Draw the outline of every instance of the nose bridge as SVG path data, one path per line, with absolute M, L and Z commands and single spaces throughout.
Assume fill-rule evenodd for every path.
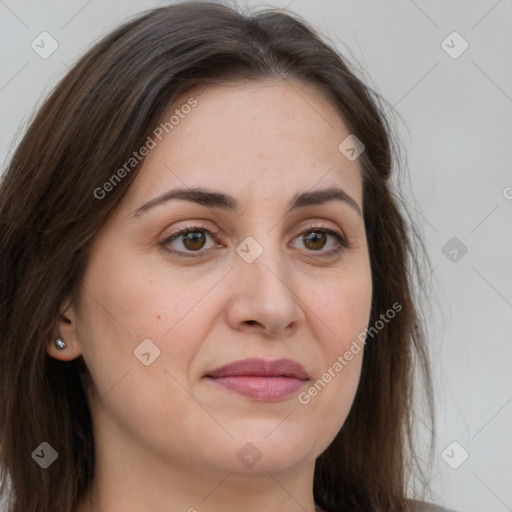
M 237 262 L 242 272 L 246 271 L 253 280 L 254 284 L 264 283 L 266 287 L 273 287 L 274 280 L 280 283 L 280 287 L 285 285 L 281 281 L 289 281 L 289 266 L 286 262 L 286 255 L 283 249 L 282 242 L 277 236 L 277 229 L 273 230 L 269 230 L 261 229 L 260 231 L 251 236 L 247 236 L 239 245 L 236 251 L 239 258 Z

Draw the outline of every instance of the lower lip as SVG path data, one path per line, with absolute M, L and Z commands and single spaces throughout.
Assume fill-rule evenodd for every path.
M 307 381 L 290 377 L 269 377 L 247 376 L 227 376 L 225 377 L 209 377 L 209 379 L 224 388 L 244 396 L 261 401 L 278 401 L 296 393 L 304 386 Z

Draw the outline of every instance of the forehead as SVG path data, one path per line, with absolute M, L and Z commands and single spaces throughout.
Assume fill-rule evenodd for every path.
M 334 105 L 326 99 L 321 91 L 315 86 L 294 81 L 269 80 L 260 82 L 244 82 L 195 88 L 177 99 L 162 118 L 160 140 L 154 136 L 155 145 L 146 157 L 138 174 L 127 195 L 130 203 L 144 201 L 168 188 L 205 186 L 228 191 L 234 196 L 249 200 L 257 192 L 270 197 L 275 197 L 280 194 L 292 195 L 296 189 L 310 189 L 318 185 L 324 187 L 340 184 L 354 199 L 361 196 L 360 169 L 358 161 L 350 161 L 339 152 L 338 145 L 350 134 Z

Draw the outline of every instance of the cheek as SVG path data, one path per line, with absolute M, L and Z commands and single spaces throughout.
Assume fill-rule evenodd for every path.
M 298 398 L 298 402 L 309 411 L 312 416 L 321 417 L 326 439 L 333 438 L 348 416 L 358 387 L 364 350 L 364 333 L 369 321 L 372 297 L 372 283 L 369 262 L 363 258 L 354 265 L 347 268 L 347 272 L 340 274 L 327 286 L 310 294 L 310 322 L 321 353 L 322 365 L 310 386 Z
M 183 271 L 170 270 L 150 261 L 143 265 L 134 254 L 104 251 L 99 259 L 91 259 L 82 286 L 82 299 L 77 321 L 77 333 L 84 359 L 100 395 L 108 389 L 131 368 L 135 370 L 146 369 L 141 382 L 154 388 L 152 372 L 159 368 L 162 372 L 168 370 L 182 381 L 186 378 L 186 369 L 196 353 L 211 326 L 208 321 L 217 318 L 213 311 L 214 303 L 205 299 L 222 276 L 213 272 L 191 282 Z M 149 352 L 150 364 L 147 368 L 137 357 Z
M 202 337 L 203 324 L 187 322 L 187 313 L 204 307 L 198 296 L 205 295 L 210 287 L 207 282 L 202 284 L 204 291 L 188 287 L 174 275 L 164 279 L 154 279 L 149 268 L 138 267 L 138 273 L 128 265 L 123 266 L 118 257 L 116 265 L 104 260 L 105 266 L 91 265 L 84 279 L 81 305 L 77 319 L 77 334 L 88 371 L 91 409 L 103 426 L 108 422 L 114 422 L 141 439 L 153 439 L 153 443 L 164 445 L 169 432 L 173 432 L 179 437 L 189 426 L 187 422 L 205 422 L 204 414 L 186 391 L 188 387 L 186 369 L 196 353 Z M 173 287 L 168 286 L 173 281 Z
M 355 264 L 347 267 L 345 271 L 333 276 L 332 280 L 325 281 L 321 289 L 312 289 L 309 295 L 311 299 L 309 304 L 313 315 L 312 322 L 318 330 L 315 337 L 322 345 L 324 353 L 327 357 L 325 362 L 330 364 L 339 355 L 348 350 L 353 340 L 364 331 L 368 324 L 371 309 L 372 297 L 372 282 L 369 261 L 365 257 L 357 259 Z

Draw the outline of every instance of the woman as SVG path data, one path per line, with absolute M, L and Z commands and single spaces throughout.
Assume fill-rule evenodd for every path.
M 407 473 L 415 461 L 411 421 L 413 358 L 418 358 L 429 400 L 431 396 L 425 340 L 412 297 L 408 257 L 415 258 L 405 222 L 388 183 L 395 158 L 390 133 L 376 96 L 349 69 L 343 59 L 296 16 L 270 10 L 245 16 L 226 6 L 192 2 L 155 9 L 123 25 L 94 46 L 65 77 L 40 110 L 13 157 L 0 190 L 2 370 L 2 468 L 13 492 L 9 512 L 212 511 L 381 511 L 432 510 L 424 503 L 406 498 Z

